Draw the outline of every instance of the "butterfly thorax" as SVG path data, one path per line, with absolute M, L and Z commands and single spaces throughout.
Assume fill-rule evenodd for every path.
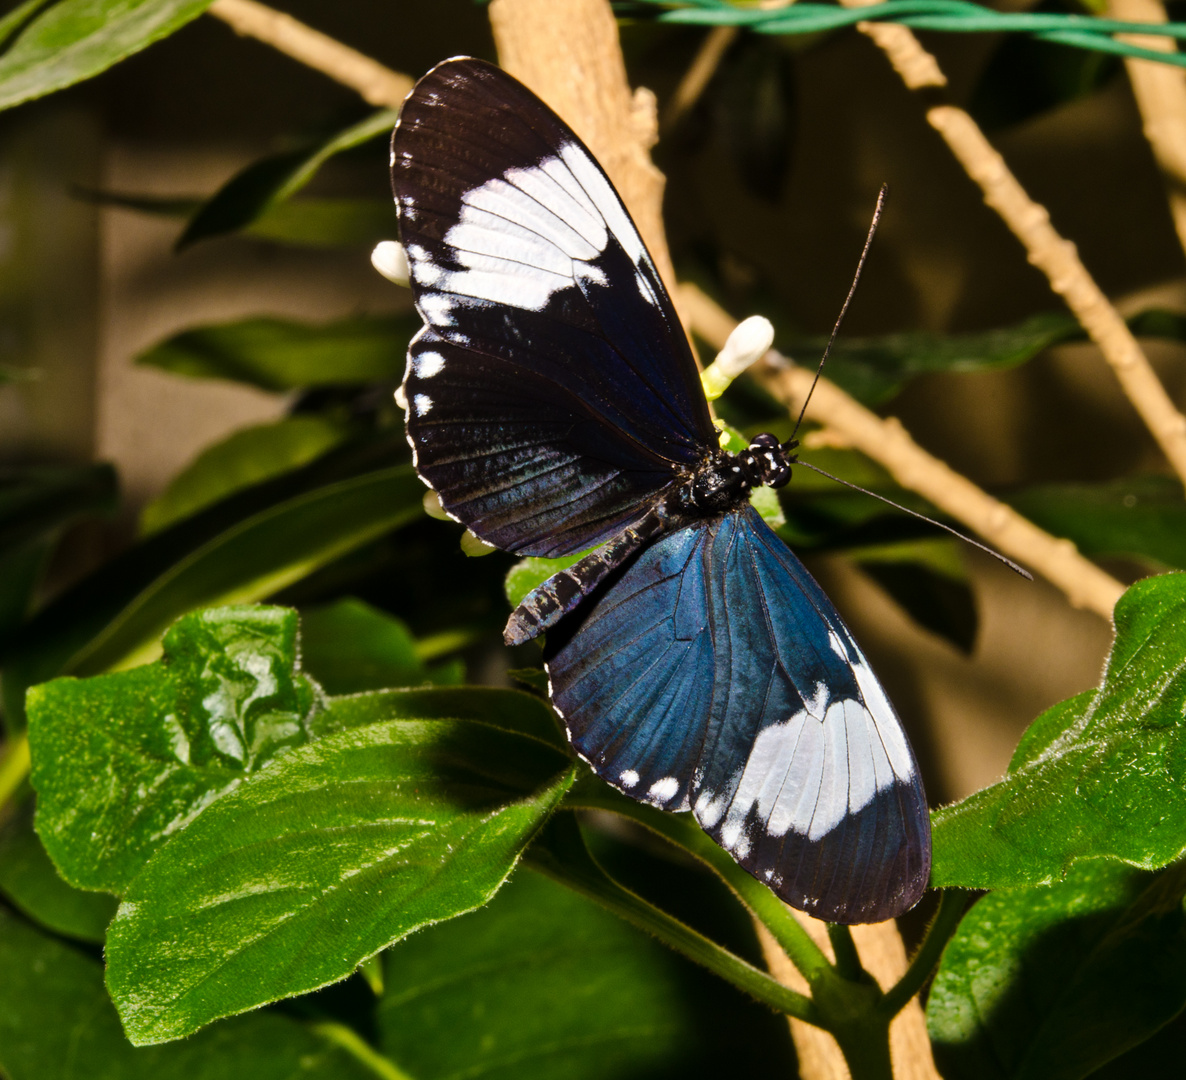
M 790 481 L 792 465 L 798 460 L 793 452 L 799 443 L 793 440 L 783 444 L 772 434 L 764 433 L 756 436 L 745 450 L 736 453 L 724 450 L 714 451 L 705 458 L 680 488 L 681 509 L 691 516 L 711 515 L 728 511 L 743 503 L 755 487 L 763 485 L 778 489 Z

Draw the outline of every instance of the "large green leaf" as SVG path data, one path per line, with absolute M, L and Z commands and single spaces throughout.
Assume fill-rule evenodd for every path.
M 1186 505 L 1180 480 L 1169 477 L 1145 476 L 1094 483 L 1037 485 L 1009 495 L 1006 500 L 1023 515 L 1055 535 L 1072 539 L 1083 554 L 1092 557 L 1136 557 L 1161 568 L 1186 569 Z
M 1161 868 L 1186 853 L 1186 574 L 1172 573 L 1140 581 L 1126 592 L 1115 608 L 1116 637 L 1099 690 L 1062 703 L 1038 718 L 1019 746 L 1005 779 L 933 815 L 934 855 L 932 885 L 996 889 L 1050 883 L 1061 879 L 1077 859 L 1111 857 L 1147 869 Z
M 20 5 L 0 23 L 0 40 L 8 44 L 0 59 L 0 109 L 11 107 L 97 75 L 119 61 L 170 34 L 201 14 L 212 0 L 61 0 L 46 2 L 34 1 Z
M 422 486 L 409 465 L 348 474 L 371 455 L 390 459 L 390 451 L 381 444 L 343 463 L 323 462 L 246 490 L 138 544 L 47 607 L 8 644 L 4 674 L 5 709 L 9 718 L 23 714 L 24 688 L 62 673 L 89 674 L 152 659 L 157 655 L 159 635 L 180 614 L 203 606 L 261 600 L 327 563 L 422 515 Z
M 305 609 L 302 614 L 302 650 L 305 666 L 330 694 L 350 694 L 393 687 L 414 686 L 429 682 L 441 685 L 456 684 L 464 679 L 464 666 L 459 660 L 430 670 L 424 663 L 422 651 L 404 622 L 355 598 L 347 598 L 328 605 Z
M 38 793 L 37 829 L 56 864 L 73 885 L 121 893 L 152 852 L 210 804 L 285 749 L 308 741 L 314 712 L 323 707 L 318 687 L 298 671 L 296 611 L 273 607 L 219 608 L 183 617 L 165 634 L 163 659 L 135 670 L 85 679 L 65 678 L 31 688 L 28 695 L 29 738 L 33 762 L 32 782 Z
M 311 1027 L 273 1011 L 227 1021 L 182 1043 L 165 1047 L 135 1048 L 127 1041 L 103 983 L 102 964 L 33 928 L 0 907 L 0 1071 L 9 1080 L 195 1080 L 206 1077 L 249 1080 L 375 1080 L 374 1066 L 348 1051 L 351 1039 L 335 1039 L 330 1026 Z M 389 1080 L 398 1080 L 394 1067 L 388 1073 Z
M 411 937 L 385 953 L 385 992 L 378 1009 L 379 1044 L 387 1056 L 420 1080 L 442 1080 L 464 1074 L 477 1080 L 611 1080 L 615 1077 L 697 1075 L 713 1026 L 701 1025 L 687 993 L 688 965 L 641 932 L 586 899 L 524 867 L 485 908 Z
M 946 1080 L 1079 1080 L 1151 1035 L 1186 1007 L 1186 915 L 1182 900 L 1186 887 L 1186 868 L 1180 865 L 1153 875 L 1109 861 L 1082 864 L 1056 886 L 997 892 L 978 901 L 946 948 L 926 1009 L 937 1062 Z
M 62 879 L 34 831 L 31 808 L 17 814 L 0 829 L 0 891 L 14 907 L 39 924 L 54 932 L 85 941 L 102 943 L 108 923 L 115 914 L 117 903 L 114 897 L 101 893 L 84 891 L 71 886 Z
M 572 771 L 563 753 L 535 739 L 470 721 L 391 720 L 343 731 L 284 754 L 213 805 L 157 852 L 134 880 L 107 935 L 108 984 L 130 1039 L 137 1045 L 181 1038 L 215 1019 L 340 980 L 366 959 L 415 930 L 473 909 L 492 897 L 571 782 Z
M 235 492 L 309 463 L 343 441 L 350 434 L 344 425 L 316 415 L 297 415 L 274 423 L 243 428 L 203 452 L 173 479 L 163 493 L 145 507 L 141 516 L 141 533 L 152 533 L 183 519 Z
M 391 131 L 399 114 L 394 110 L 382 109 L 316 145 L 280 154 L 257 161 L 236 175 L 196 211 L 177 243 L 178 250 L 201 240 L 239 230 L 259 218 L 270 208 L 288 199 L 307 184 L 329 157 Z M 393 226 L 395 212 L 390 212 L 389 232 Z
M 177 374 L 201 378 L 229 379 L 275 392 L 323 386 L 397 382 L 402 378 L 408 343 L 421 324 L 418 315 L 412 313 L 394 316 L 358 316 L 318 326 L 271 318 L 261 318 L 185 331 L 141 354 L 135 362 Z

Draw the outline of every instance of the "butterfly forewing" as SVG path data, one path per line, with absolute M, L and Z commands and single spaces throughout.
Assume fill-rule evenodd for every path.
M 559 555 L 600 543 L 637 516 L 641 505 L 716 442 L 692 356 L 674 310 L 635 228 L 602 170 L 572 131 L 524 87 L 481 60 L 461 59 L 441 64 L 421 80 L 403 106 L 392 144 L 392 179 L 416 300 L 427 326 L 412 346 L 406 384 L 409 435 L 422 476 L 440 493 L 442 505 L 481 536 L 500 547 L 529 554 Z

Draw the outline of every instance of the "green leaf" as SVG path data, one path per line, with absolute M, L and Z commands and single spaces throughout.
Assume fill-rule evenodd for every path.
M 424 665 L 415 640 L 404 622 L 355 598 L 347 598 L 328 605 L 305 609 L 302 614 L 302 651 L 305 666 L 330 694 L 348 694 L 391 687 L 414 686 L 427 682 L 448 684 L 461 681 L 456 665 L 447 665 L 433 673 Z
M 922 332 L 897 333 L 876 338 L 842 338 L 834 344 L 828 360 L 827 377 L 866 405 L 879 405 L 893 397 L 911 380 L 923 374 L 942 372 L 971 372 L 1007 369 L 1024 363 L 1052 344 L 1081 336 L 1082 331 L 1074 317 L 1061 311 L 1035 315 L 1015 326 L 967 334 L 941 335 Z M 788 342 L 786 351 L 793 356 L 818 357 L 826 344 L 826 338 L 805 338 Z
M 1180 481 L 1169 477 L 1145 476 L 1103 482 L 1033 486 L 1005 497 L 1007 502 L 1025 516 L 1054 535 L 1070 538 L 1084 555 L 1094 558 L 1127 557 L 1140 559 L 1158 568 L 1186 568 L 1186 505 Z
M 551 707 L 539 698 L 521 691 L 486 687 L 425 688 L 390 690 L 330 698 L 325 710 L 313 717 L 313 734 L 319 738 L 329 734 L 387 720 L 449 720 L 477 722 L 550 744 L 562 752 L 567 752 L 567 740 Z
M 74 886 L 122 893 L 152 852 L 206 808 L 283 750 L 307 742 L 314 711 L 321 707 L 319 688 L 297 668 L 297 612 L 275 607 L 234 607 L 211 610 L 183 617 L 166 633 L 162 660 L 130 671 L 84 679 L 64 678 L 29 689 L 28 708 L 33 784 L 38 793 L 37 830 L 59 869 Z
M 338 475 L 344 470 L 319 462 L 305 471 L 254 487 L 129 549 L 44 610 L 9 644 L 4 673 L 5 705 L 9 718 L 23 713 L 24 688 L 63 673 L 90 674 L 153 659 L 159 654 L 158 636 L 182 613 L 205 606 L 261 600 L 335 559 L 422 515 L 422 485 L 409 465 L 386 468 L 311 487 L 314 482 Z M 370 452 L 389 456 L 380 444 Z
M 101 943 L 118 903 L 113 896 L 73 888 L 62 879 L 34 831 L 31 812 L 21 811 L 0 830 L 0 891 L 15 908 L 42 926 L 56 933 L 89 942 Z
M 395 216 L 390 200 L 339 198 L 303 198 L 268 204 L 257 218 L 241 229 L 244 235 L 293 246 L 332 249 L 358 247 L 369 249 L 383 239 L 390 239 L 395 231 Z M 190 218 L 206 200 L 196 196 L 170 198 L 151 195 L 86 189 L 75 192 L 79 197 L 96 204 L 122 207 L 158 217 Z
M 0 41 L 7 39 L 5 51 L 0 56 L 0 109 L 8 108 L 95 76 L 126 57 L 172 33 L 201 14 L 209 6 L 210 0 L 59 0 L 55 3 L 24 3 L 8 14 L 0 24 Z
M 697 1074 L 711 1029 L 700 1025 L 687 997 L 687 965 L 642 933 L 586 899 L 524 867 L 485 908 L 407 939 L 384 954 L 386 992 L 379 1004 L 377 1019 L 381 1049 L 419 1080 L 435 1080 L 462 1075 L 509 1080 L 608 1080 L 615 1077 Z
M 274 423 L 241 429 L 203 452 L 173 479 L 163 493 L 144 508 L 141 515 L 141 533 L 147 535 L 183 519 L 237 491 L 309 463 L 343 441 L 350 433 L 343 425 L 322 417 L 297 415 Z
M 318 326 L 271 318 L 260 318 L 184 331 L 138 356 L 136 363 L 191 377 L 228 379 L 276 392 L 327 386 L 398 382 L 402 377 L 408 343 L 421 324 L 419 316 L 412 312 L 405 315 L 353 317 Z
M 95 1080 L 196 1080 L 203 1077 L 250 1077 L 257 1080 L 374 1080 L 376 1072 L 348 1049 L 348 1041 L 334 1038 L 327 1025 L 307 1026 L 277 1012 L 264 1012 L 224 1022 L 181 1043 L 165 1047 L 135 1048 L 128 1041 L 104 986 L 101 963 L 42 933 L 0 908 L 0 1055 L 0 1070 L 8 1080 L 40 1080 L 86 1076 Z
M 344 731 L 291 751 L 220 799 L 158 851 L 134 880 L 107 935 L 108 985 L 130 1038 L 137 1046 L 186 1036 L 212 1020 L 342 980 L 366 959 L 416 930 L 483 905 L 504 882 L 527 844 L 571 783 L 572 770 L 563 754 L 533 739 L 470 721 L 392 720 Z
M 1093 862 L 1077 866 L 1065 882 L 1049 887 L 1005 891 L 982 898 L 965 918 L 947 948 L 928 1000 L 927 1015 L 937 1063 L 948 1080 L 1078 1080 L 1153 1034 L 1186 1006 L 1186 912 L 1181 901 L 1186 888 L 1186 868 L 1179 866 L 1153 875 L 1111 862 Z
M 1111 857 L 1148 870 L 1164 866 L 1186 853 L 1186 600 L 1186 574 L 1176 573 L 1139 581 L 1126 592 L 1115 608 L 1116 637 L 1099 690 L 1056 706 L 1035 721 L 1005 779 L 956 804 L 933 812 L 934 858 L 931 883 L 935 887 L 1007 888 L 1059 881 L 1076 860 Z
M 288 199 L 307 184 L 329 157 L 382 135 L 389 134 L 398 116 L 397 110 L 381 109 L 319 144 L 259 160 L 236 175 L 196 212 L 175 245 L 179 251 L 201 240 L 239 230 L 253 222 L 270 208 Z M 394 223 L 394 213 L 389 212 L 389 233 Z

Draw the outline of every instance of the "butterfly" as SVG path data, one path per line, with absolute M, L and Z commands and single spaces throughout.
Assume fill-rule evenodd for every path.
M 592 154 L 557 115 L 517 80 L 480 59 L 454 58 L 425 74 L 405 100 L 391 143 L 391 179 L 415 303 L 425 324 L 411 342 L 402 392 L 415 467 L 448 513 L 492 546 L 523 555 L 557 557 L 596 549 L 537 588 L 510 617 L 505 639 L 516 644 L 546 631 L 544 655 L 551 700 L 577 753 L 604 779 L 629 796 L 669 811 L 691 811 L 703 829 L 753 875 L 794 906 L 831 922 L 872 922 L 901 914 L 922 896 L 930 868 L 929 816 L 917 764 L 894 708 L 830 600 L 749 503 L 754 486 L 789 481 L 795 445 L 761 434 L 736 455 L 721 449 L 687 339 L 651 258 L 619 196 Z

